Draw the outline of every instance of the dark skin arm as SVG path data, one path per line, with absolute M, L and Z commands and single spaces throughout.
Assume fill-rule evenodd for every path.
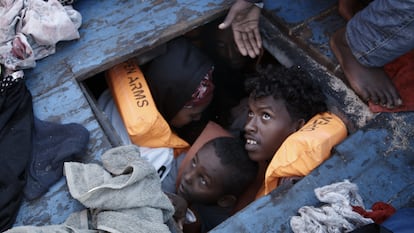
M 197 221 L 193 223 L 186 223 L 186 214 L 189 207 L 188 202 L 182 197 L 176 194 L 170 193 L 165 192 L 165 193 L 168 197 L 172 203 L 175 209 L 175 212 L 173 216 L 174 219 L 177 224 L 178 228 L 184 232 L 185 233 L 199 233 L 200 231 L 200 224 L 198 215 L 197 218 L 196 216 Z
M 231 26 L 233 31 L 234 39 L 241 54 L 244 56 L 249 55 L 252 59 L 261 54 L 262 42 L 261 37 L 259 31 L 259 26 L 260 8 L 256 7 L 253 3 L 248 2 L 244 0 L 237 0 L 232 6 L 229 11 L 225 19 L 219 26 L 220 29 L 224 29 Z
M 188 206 L 188 204 L 186 200 L 182 197 L 178 195 L 171 193 L 167 193 L 166 191 L 165 195 L 166 194 L 172 203 L 175 209 L 175 212 L 173 216 L 174 219 L 177 223 L 178 227 L 182 230 L 183 230 L 183 226 L 185 222 L 186 217 L 186 213 Z

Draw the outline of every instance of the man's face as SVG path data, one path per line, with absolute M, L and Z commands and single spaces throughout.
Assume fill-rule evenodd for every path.
M 180 183 L 180 185 L 177 190 L 178 195 L 184 197 L 188 202 L 192 203 L 211 204 L 215 204 L 223 194 L 223 189 L 224 185 L 223 176 L 225 178 L 227 169 L 221 164 L 220 160 L 216 155 L 213 145 L 210 145 L 202 147 L 196 154 L 184 170 Z
M 245 137 L 246 141 L 245 148 L 248 152 L 250 158 L 255 161 L 260 162 L 266 162 L 270 161 L 275 153 L 287 137 L 299 128 L 299 123 L 291 118 L 286 108 L 284 100 L 276 100 L 271 96 L 255 99 L 250 97 L 248 102 L 249 110 L 245 128 Z
M 204 104 L 196 107 L 186 108 L 185 107 L 180 110 L 174 117 L 171 121 L 170 123 L 173 127 L 178 128 L 180 128 L 192 122 L 192 121 L 196 121 L 200 120 L 201 117 L 204 110 L 208 107 L 209 103 Z

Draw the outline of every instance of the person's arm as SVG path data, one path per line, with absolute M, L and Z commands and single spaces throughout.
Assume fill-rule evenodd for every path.
M 173 205 L 175 210 L 173 217 L 177 224 L 180 229 L 182 230 L 186 219 L 186 214 L 188 206 L 188 204 L 186 200 L 176 194 L 165 192 L 165 193 L 168 197 Z
M 260 11 L 261 9 L 253 4 L 261 1 L 251 0 L 237 0 L 232 6 L 229 11 L 225 19 L 219 26 L 220 29 L 224 29 L 229 27 L 231 24 L 232 28 L 235 42 L 241 54 L 244 56 L 248 55 L 252 58 L 259 56 L 262 45 L 261 37 L 259 31 L 259 23 Z

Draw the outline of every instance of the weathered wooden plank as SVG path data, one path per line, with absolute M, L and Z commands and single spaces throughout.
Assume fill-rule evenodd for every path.
M 261 35 L 262 33 L 264 47 L 281 63 L 286 66 L 296 65 L 304 68 L 310 73 L 314 81 L 321 85 L 324 92 L 329 99 L 328 104 L 332 110 L 336 109 L 339 113 L 343 114 L 342 118 L 346 121 L 349 131 L 353 132 L 357 129 L 363 126 L 374 117 L 374 114 L 370 112 L 366 104 L 361 101 L 352 90 L 347 87 L 341 79 L 329 72 L 326 67 L 319 63 L 314 59 L 308 51 L 302 48 L 276 26 L 271 21 L 265 17 L 261 17 Z
M 42 226 L 63 223 L 72 212 L 78 211 L 84 208 L 82 205 L 71 197 L 67 187 L 65 179 L 61 179 L 59 182 L 52 186 L 48 193 L 47 193 L 42 197 L 36 200 L 29 202 L 23 202 L 21 207 L 20 212 L 16 220 L 15 226 L 26 225 L 35 225 Z
M 349 137 L 337 147 L 332 157 L 287 191 L 277 189 L 270 194 L 256 201 L 211 231 L 212 232 L 292 232 L 289 225 L 290 217 L 296 215 L 299 208 L 306 205 L 311 206 L 320 206 L 321 204 L 314 195 L 314 189 L 320 187 L 346 179 L 358 185 L 360 194 L 368 210 L 374 203 L 379 201 L 386 202 L 398 209 L 402 207 L 414 206 L 413 192 L 414 188 L 413 176 L 414 172 L 414 136 L 414 112 L 409 113 L 383 113 L 374 120 Z
M 314 0 L 310 1 L 298 0 L 289 0 L 273 1 L 269 0 L 265 1 L 266 9 L 278 25 L 284 28 L 288 31 L 292 30 L 300 25 L 312 20 L 318 17 L 333 8 L 337 4 L 337 0 Z
M 40 119 L 53 122 L 66 123 L 74 122 L 82 125 L 87 128 L 90 133 L 90 139 L 87 153 L 82 157 L 81 161 L 86 162 L 99 162 L 99 158 L 101 154 L 112 147 L 91 110 L 89 105 L 80 89 L 76 80 L 72 79 L 65 82 L 60 86 L 51 89 L 33 99 L 34 113 Z M 73 212 L 83 207 L 69 195 L 64 177 L 57 184 L 53 185 L 49 191 L 43 196 L 36 200 L 30 202 L 26 201 L 23 202 L 16 221 L 16 225 L 47 225 L 61 223 Z
M 335 7 L 332 11 L 302 25 L 294 30 L 292 34 L 292 39 L 311 56 L 319 63 L 324 66 L 332 73 L 334 73 L 338 63 L 330 48 L 329 43 L 329 36 L 333 34 L 337 30 L 345 25 L 345 20 L 337 14 L 337 10 Z
M 268 1 L 271 18 L 263 19 L 262 32 L 266 49 L 285 65 L 300 65 L 309 70 L 315 80 L 323 85 L 325 92 L 331 99 L 330 106 L 335 106 L 341 109 L 349 120 L 354 134 L 338 147 L 333 157 L 288 191 L 277 190 L 253 203 L 247 208 L 212 231 L 215 232 L 289 232 L 289 216 L 295 215 L 298 208 L 304 205 L 313 205 L 318 203 L 313 194 L 313 189 L 330 183 L 349 179 L 361 186 L 361 193 L 367 206 L 380 199 L 391 202 L 397 208 L 413 202 L 414 185 L 412 179 L 414 162 L 412 158 L 414 143 L 413 133 L 414 113 L 388 114 L 381 114 L 372 120 L 374 116 L 360 100 L 334 75 L 327 72 L 335 62 L 327 44 L 330 33 L 343 24 L 338 15 L 333 14 L 337 0 L 296 1 Z M 73 6 L 80 11 L 83 17 L 83 24 L 80 30 L 81 36 L 79 40 L 59 43 L 56 49 L 57 53 L 38 62 L 37 67 L 26 72 L 28 86 L 34 97 L 33 102 L 35 114 L 41 119 L 64 123 L 75 122 L 82 124 L 90 131 L 91 135 L 88 152 L 82 161 L 89 162 L 99 162 L 99 157 L 111 144 L 96 117 L 82 89 L 77 82 L 84 80 L 122 61 L 144 53 L 224 13 L 232 1 L 216 0 L 198 1 L 194 0 L 164 1 L 127 1 L 81 0 Z M 38 200 L 23 203 L 17 220 L 16 225 L 46 225 L 62 223 L 70 213 L 83 208 L 79 203 L 71 198 L 68 192 L 64 177 Z M 366 140 L 362 145 L 353 143 Z
M 412 155 L 414 151 L 414 132 L 413 128 L 414 112 L 372 114 L 367 107 L 339 78 L 341 74 L 335 67 L 337 63 L 329 48 L 329 36 L 337 29 L 344 26 L 344 22 L 336 12 L 329 8 L 330 4 L 317 1 L 269 1 L 271 6 L 271 14 L 266 14 L 261 21 L 261 31 L 264 42 L 264 47 L 279 61 L 286 66 L 299 65 L 310 72 L 313 80 L 322 86 L 326 95 L 330 97 L 330 107 L 337 107 L 347 120 L 351 135 L 337 147 L 331 158 L 294 186 L 290 190 L 278 189 L 270 194 L 252 203 L 246 208 L 211 231 L 212 232 L 292 232 L 289 223 L 290 217 L 296 215 L 299 208 L 305 205 L 320 205 L 313 192 L 315 188 L 348 179 L 359 186 L 361 195 L 367 208 L 371 207 L 374 202 L 381 201 L 388 202 L 396 208 L 414 206 L 414 184 L 413 180 L 414 162 Z
M 294 42 L 310 56 L 319 63 L 327 68 L 330 72 L 334 73 L 338 64 L 329 47 L 329 36 L 335 31 L 346 24 L 345 20 L 338 14 L 337 1 L 333 0 L 329 1 L 318 1 L 320 0 L 308 1 L 297 0 L 291 1 L 285 1 L 268 1 L 266 15 L 272 23 L 276 25 L 292 42 Z
M 147 51 L 210 20 L 222 15 L 232 1 L 219 0 L 198 1 L 194 0 L 174 1 L 103 1 L 85 0 L 75 2 L 74 7 L 82 14 L 83 23 L 79 31 L 81 36 L 80 40 L 59 43 L 57 47 L 57 53 L 44 59 L 38 63 L 36 69 L 32 70 L 30 75 L 38 78 L 45 75 L 49 87 L 57 86 L 61 79 L 70 76 L 82 80 L 109 68 L 114 65 Z
M 218 0 L 197 1 L 193 0 L 169 1 L 107 1 L 84 0 L 75 2 L 74 7 L 80 12 L 83 18 L 83 23 L 79 31 L 81 38 L 77 40 L 65 42 L 59 42 L 56 48 L 56 53 L 38 61 L 36 67 L 25 71 L 26 83 L 33 96 L 33 104 L 35 115 L 42 120 L 64 123 L 74 122 L 84 125 L 90 132 L 90 140 L 87 154 L 83 157 L 82 162 L 99 162 L 99 156 L 112 146 L 91 109 L 90 104 L 78 82 L 105 70 L 118 63 L 148 51 L 153 48 L 158 46 L 169 40 L 211 20 L 224 13 L 232 1 Z M 63 178 L 42 197 L 32 202 L 24 201 L 20 210 L 15 225 L 40 225 L 61 224 L 72 212 L 83 208 L 78 202 L 72 199 L 67 189 L 65 179 Z

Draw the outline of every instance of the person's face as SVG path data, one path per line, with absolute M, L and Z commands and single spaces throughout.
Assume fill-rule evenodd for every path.
M 248 152 L 250 158 L 255 161 L 260 162 L 266 162 L 270 161 L 285 139 L 294 132 L 301 126 L 301 121 L 293 121 L 286 108 L 284 100 L 276 100 L 271 96 L 256 99 L 250 97 L 248 102 L 249 108 L 247 120 L 245 126 L 245 137 L 246 141 L 245 148 Z
M 215 152 L 214 147 L 211 145 L 201 147 L 200 149 L 184 170 L 179 186 L 177 190 L 177 194 L 185 198 L 189 203 L 215 204 L 222 195 L 224 184 L 223 179 L 226 175 L 228 170 L 221 163 Z
M 237 70 L 242 68 L 248 61 L 248 57 L 243 56 L 239 51 L 233 38 L 233 34 L 231 29 L 222 30 L 216 29 L 216 32 L 212 41 L 212 45 L 214 50 L 217 55 L 219 60 L 224 61 L 232 68 Z
M 207 103 L 196 107 L 186 108 L 185 107 L 180 110 L 173 118 L 170 122 L 171 125 L 176 128 L 180 128 L 188 124 L 193 121 L 199 121 L 201 117 L 203 112 L 207 107 L 209 103 Z

